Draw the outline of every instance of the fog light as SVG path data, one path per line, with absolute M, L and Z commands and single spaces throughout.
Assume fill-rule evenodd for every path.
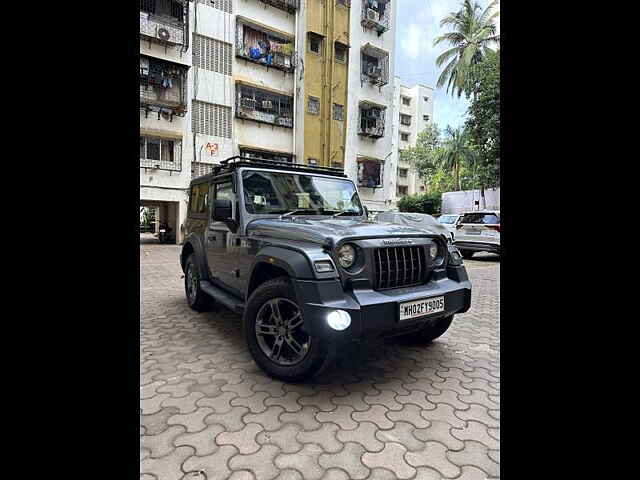
M 332 329 L 340 331 L 344 330 L 350 326 L 351 320 L 350 315 L 346 311 L 342 310 L 335 310 L 328 313 L 327 318 L 327 322 Z

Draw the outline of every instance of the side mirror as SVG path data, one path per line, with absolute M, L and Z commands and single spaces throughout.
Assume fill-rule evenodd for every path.
M 212 220 L 217 221 L 227 221 L 231 219 L 232 215 L 232 204 L 231 200 L 225 199 L 215 199 L 213 205 L 212 216 Z

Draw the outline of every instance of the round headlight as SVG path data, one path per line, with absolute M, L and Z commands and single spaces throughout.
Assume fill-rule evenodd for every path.
M 339 248 L 338 253 L 338 261 L 340 265 L 344 268 L 350 268 L 355 262 L 356 256 L 356 252 L 354 247 L 348 244 L 346 244 Z
M 431 259 L 434 260 L 438 255 L 438 248 L 437 244 L 433 244 L 432 246 L 431 244 L 429 251 Z

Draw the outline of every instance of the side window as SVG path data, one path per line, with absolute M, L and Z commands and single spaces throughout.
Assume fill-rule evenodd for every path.
M 206 213 L 208 206 L 208 183 L 202 183 L 200 184 L 192 185 L 190 193 L 190 212 L 195 214 L 200 213 Z

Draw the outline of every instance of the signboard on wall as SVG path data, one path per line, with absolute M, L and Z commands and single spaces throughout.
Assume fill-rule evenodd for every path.
M 211 157 L 217 157 L 218 153 L 219 147 L 218 143 L 215 143 L 207 142 L 205 146 L 205 149 Z

